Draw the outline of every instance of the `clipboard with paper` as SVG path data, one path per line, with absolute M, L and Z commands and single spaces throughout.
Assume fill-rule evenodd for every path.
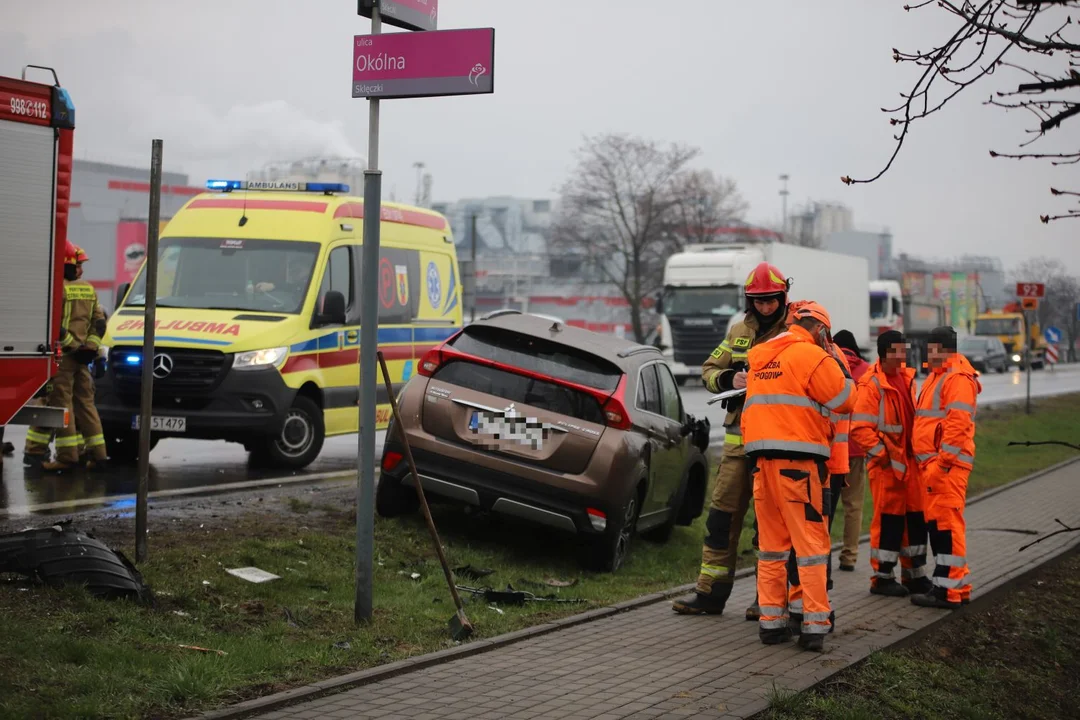
M 710 398 L 707 402 L 709 406 L 727 399 L 734 398 L 745 395 L 746 391 L 745 387 L 740 389 L 735 389 L 723 392 Z

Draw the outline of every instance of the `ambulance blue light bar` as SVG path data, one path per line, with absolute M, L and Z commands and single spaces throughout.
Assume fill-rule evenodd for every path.
M 207 189 L 228 192 L 235 190 L 252 190 L 298 192 L 327 193 L 347 193 L 351 190 L 348 184 L 340 183 L 306 182 L 277 180 L 273 181 L 251 181 L 216 179 L 210 179 L 206 185 Z

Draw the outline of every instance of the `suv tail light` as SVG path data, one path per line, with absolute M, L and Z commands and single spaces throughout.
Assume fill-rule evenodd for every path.
M 403 459 L 403 455 L 400 453 L 392 450 L 386 452 L 382 460 L 382 469 L 385 471 L 393 471 L 400 463 Z
M 424 354 L 420 361 L 417 369 L 417 373 L 424 376 L 431 377 L 442 363 L 442 354 L 440 349 L 436 347 Z
M 602 408 L 605 416 L 608 427 L 620 430 L 629 430 L 632 426 L 632 422 L 624 402 L 624 398 L 626 383 L 626 376 L 624 375 L 614 393 L 604 401 Z
M 589 521 L 594 530 L 598 532 L 603 532 L 606 528 L 606 514 L 602 511 L 592 507 L 586 509 Z

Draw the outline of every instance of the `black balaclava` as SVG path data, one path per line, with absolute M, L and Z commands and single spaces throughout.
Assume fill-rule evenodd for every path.
M 748 310 L 758 321 L 761 332 L 771 329 L 774 325 L 785 317 L 787 312 L 787 305 L 785 301 L 785 296 L 782 292 L 773 295 L 763 296 L 756 298 L 748 297 Z M 754 303 L 754 299 L 777 299 L 779 302 L 777 310 L 772 314 L 767 316 L 758 312 Z

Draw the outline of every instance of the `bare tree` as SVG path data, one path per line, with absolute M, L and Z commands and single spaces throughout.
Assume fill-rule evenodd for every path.
M 1015 282 L 1040 282 L 1045 284 L 1045 297 L 1040 301 L 1036 316 L 1042 329 L 1052 325 L 1057 326 L 1062 332 L 1064 341 L 1062 350 L 1063 360 L 1073 355 L 1072 349 L 1080 335 L 1080 324 L 1077 320 L 1076 308 L 1080 300 L 1080 278 L 1070 275 L 1064 264 L 1058 259 L 1044 256 L 1030 259 L 1017 266 L 1012 275 Z
M 911 91 L 902 94 L 903 104 L 881 110 L 891 116 L 889 122 L 898 129 L 893 153 L 881 171 L 868 179 L 840 178 L 845 184 L 870 183 L 883 176 L 894 163 L 914 123 L 938 112 L 963 91 L 1004 71 L 1024 77 L 1025 82 L 1002 80 L 999 88 L 983 103 L 1008 110 L 1023 110 L 1034 115 L 1035 126 L 1026 131 L 1029 137 L 1020 144 L 1021 152 L 1005 153 L 990 150 L 991 157 L 1048 160 L 1055 165 L 1080 163 L 1080 150 L 1068 147 L 1063 153 L 1049 147 L 1035 152 L 1026 149 L 1080 113 L 1080 98 L 1060 94 L 1080 89 L 1080 28 L 1067 11 L 1080 8 L 1078 0 L 923 0 L 904 7 L 908 12 L 928 8 L 953 15 L 959 26 L 945 43 L 928 51 L 904 52 L 893 48 L 894 61 L 912 63 L 922 69 Z M 1057 215 L 1041 215 L 1041 222 L 1080 217 L 1080 209 L 1073 209 Z M 1052 195 L 1080 197 L 1080 193 L 1051 188 Z
M 683 172 L 675 179 L 673 186 L 675 209 L 672 219 L 673 225 L 671 232 L 684 244 L 704 243 L 714 241 L 717 229 L 741 220 L 749 206 L 738 192 L 735 180 L 715 176 L 711 170 L 690 169 Z
M 675 144 L 664 147 L 653 141 L 619 134 L 586 137 L 577 153 L 578 165 L 561 189 L 560 209 L 552 227 L 552 245 L 561 253 L 586 255 L 607 281 L 615 286 L 630 305 L 632 329 L 637 340 L 642 343 L 646 335 L 642 318 L 643 300 L 661 283 L 665 258 L 679 243 L 669 230 L 678 205 L 674 191 L 676 181 L 688 162 L 698 155 L 698 149 Z

